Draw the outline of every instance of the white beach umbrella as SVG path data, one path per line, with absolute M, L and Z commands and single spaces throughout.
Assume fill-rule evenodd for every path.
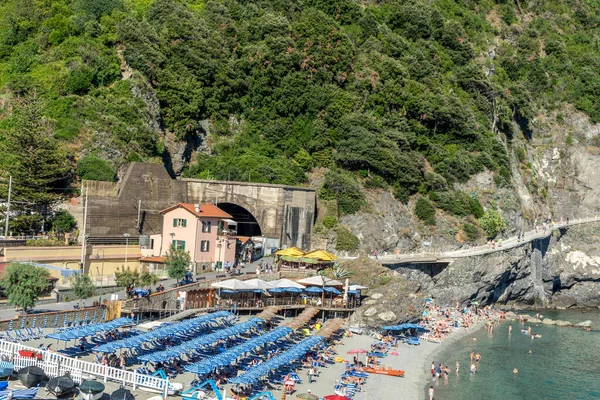
M 323 287 L 324 286 L 343 286 L 342 282 L 325 277 L 320 275 L 316 275 L 311 277 L 298 280 L 297 282 L 304 285 L 314 285 Z
M 262 290 L 271 289 L 277 287 L 270 282 L 267 282 L 257 278 L 253 279 L 243 281 L 243 283 L 249 286 L 253 289 L 258 289 Z
M 349 288 L 349 290 L 353 291 L 358 290 L 364 289 L 368 289 L 368 287 L 359 285 L 350 285 Z
M 279 288 L 292 288 L 303 289 L 306 287 L 305 286 L 297 282 L 293 281 L 292 280 L 283 278 L 278 280 L 268 282 Z
M 232 290 L 250 290 L 255 289 L 251 286 L 250 286 L 243 281 L 236 279 L 230 279 L 224 281 L 212 283 L 211 286 L 213 287 Z

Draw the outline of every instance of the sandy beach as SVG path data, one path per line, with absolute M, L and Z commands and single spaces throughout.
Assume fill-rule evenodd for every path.
M 396 377 L 371 374 L 363 386 L 363 390 L 355 394 L 354 399 L 359 400 L 396 400 L 403 399 L 412 400 L 425 398 L 425 386 L 430 383 L 429 368 L 432 361 L 440 362 L 436 357 L 446 346 L 450 346 L 455 341 L 469 334 L 463 327 L 455 330 L 444 340 L 440 343 L 434 343 L 422 340 L 420 345 L 415 346 L 398 342 L 398 347 L 390 349 L 390 353 L 397 352 L 397 356 L 389 354 L 385 357 L 380 359 L 380 365 L 405 371 L 405 377 Z M 296 394 L 305 393 L 310 389 L 312 393 L 321 397 L 334 393 L 334 387 L 345 369 L 345 363 L 335 363 L 319 369 L 319 376 L 310 385 L 307 381 L 306 369 L 300 372 L 300 378 L 304 381 L 296 386 L 296 392 L 287 398 L 296 398 Z M 367 335 L 359 335 L 355 334 L 351 337 L 344 337 L 335 348 L 337 355 L 351 362 L 354 356 L 346 353 L 353 349 L 369 349 L 372 344 L 379 341 Z M 24 342 L 27 346 L 38 347 L 42 343 L 54 343 L 53 347 L 58 350 L 65 347 L 65 343 L 47 339 Z M 189 373 L 182 373 L 170 381 L 183 384 L 186 389 L 194 377 Z M 139 389 L 134 392 L 137 399 L 147 399 L 156 395 Z M 118 388 L 118 384 L 109 382 L 105 392 L 109 393 Z M 278 399 L 282 398 L 282 391 L 272 391 L 273 395 Z M 471 328 L 471 332 L 483 326 L 481 322 Z M 92 361 L 92 355 L 86 355 L 81 357 L 87 361 Z M 11 382 L 11 387 L 16 388 L 20 386 L 18 382 Z M 364 361 L 364 355 L 359 355 L 358 359 Z M 129 370 L 135 369 L 135 366 L 129 366 Z M 54 330 L 47 329 L 48 334 Z M 281 319 L 280 324 L 286 320 Z M 247 316 L 240 319 L 246 320 Z
M 421 340 L 421 345 L 415 346 L 399 343 L 397 348 L 393 348 L 399 355 L 388 355 L 381 360 L 381 365 L 405 371 L 405 377 L 395 377 L 380 375 L 369 375 L 361 393 L 357 392 L 353 399 L 358 400 L 412 400 L 425 398 L 424 388 L 430 382 L 429 369 L 432 361 L 440 362 L 434 357 L 455 341 L 469 334 L 464 328 L 460 328 L 439 344 Z M 338 363 L 320 369 L 320 376 L 310 386 L 306 381 L 307 375 L 301 376 L 303 383 L 296 386 L 298 393 L 306 393 L 309 388 L 314 395 L 322 396 L 333 394 L 333 387 L 345 369 L 344 364 Z M 344 338 L 341 344 L 336 347 L 337 354 L 347 360 L 352 361 L 352 355 L 345 354 L 351 349 L 369 349 L 377 340 L 366 335 L 353 335 L 353 338 Z M 479 323 L 471 328 L 471 332 L 483 327 L 483 323 Z M 281 398 L 282 392 L 273 392 L 276 398 Z

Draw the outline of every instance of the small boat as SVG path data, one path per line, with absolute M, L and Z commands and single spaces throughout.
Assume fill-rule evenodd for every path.
M 11 376 L 14 370 L 14 366 L 11 362 L 1 361 L 0 364 L 0 379 L 3 378 L 7 378 Z
M 8 390 L 0 391 L 0 399 L 6 399 L 12 396 L 12 399 L 35 399 L 37 396 L 38 388 L 28 388 L 30 389 L 16 390 Z
M 110 397 L 110 400 L 135 400 L 135 398 L 132 393 L 128 390 L 122 387 L 112 393 Z
M 374 374 L 378 374 L 392 376 L 403 377 L 405 373 L 405 371 L 401 370 L 394 370 L 390 368 L 389 369 L 381 367 L 363 367 L 363 371 L 367 373 Z
M 85 400 L 97 400 L 101 398 L 105 389 L 105 385 L 101 382 L 90 380 L 82 382 L 79 388 L 80 392 L 80 397 Z
M 37 386 L 43 382 L 47 382 L 49 379 L 45 373 L 42 369 L 36 366 L 28 366 L 30 367 L 25 367 L 19 370 L 17 373 L 18 378 L 25 387 L 30 388 Z
M 46 385 L 46 390 L 58 398 L 71 397 L 75 390 L 75 384 L 69 375 L 64 375 L 49 380 Z

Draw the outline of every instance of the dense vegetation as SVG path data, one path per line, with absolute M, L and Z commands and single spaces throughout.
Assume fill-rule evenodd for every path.
M 361 185 L 390 188 L 401 201 L 418 192 L 429 196 L 436 206 L 457 215 L 484 216 L 480 203 L 454 190 L 454 185 L 485 169 L 495 171 L 497 184 L 511 184 L 506 146 L 514 135 L 513 120 L 529 135 L 528 121 L 567 102 L 586 112 L 595 121 L 600 121 L 599 37 L 600 8 L 594 1 L 422 0 L 395 0 L 363 2 L 356 0 L 46 0 L 5 0 L 0 6 L 0 170 L 15 175 L 29 173 L 36 180 L 28 186 L 23 178 L 16 179 L 19 199 L 46 204 L 80 178 L 114 180 L 118 166 L 136 160 L 160 162 L 179 155 L 169 153 L 167 139 L 193 144 L 205 139 L 207 146 L 184 172 L 186 176 L 290 184 L 302 183 L 314 167 L 331 167 L 322 195 L 336 201 L 338 214 L 354 212 L 364 200 L 353 190 Z M 14 156 L 11 149 L 19 149 L 22 125 L 41 135 L 39 141 L 30 145 L 49 149 L 41 154 L 53 168 L 40 172 L 39 161 L 22 153 L 37 149 L 24 148 Z M 6 175 L 0 176 L 1 192 L 6 193 Z

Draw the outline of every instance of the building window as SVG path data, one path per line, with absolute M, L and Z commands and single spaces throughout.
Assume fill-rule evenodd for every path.
M 224 230 L 224 222 L 222 221 L 218 221 L 218 225 L 217 232 L 218 235 L 221 235 L 223 230 Z
M 211 222 L 209 221 L 202 221 L 202 232 L 205 233 L 210 233 L 211 227 Z
M 185 250 L 185 241 L 178 240 L 174 240 L 173 239 L 172 244 L 176 249 L 180 249 Z
M 200 248 L 201 252 L 208 252 L 209 250 L 209 241 L 207 240 L 202 240 L 200 244 L 201 244 Z
M 149 248 L 150 249 L 154 249 L 154 239 L 150 239 Z
M 173 227 L 186 227 L 187 223 L 187 221 L 186 219 L 174 218 L 173 221 Z

